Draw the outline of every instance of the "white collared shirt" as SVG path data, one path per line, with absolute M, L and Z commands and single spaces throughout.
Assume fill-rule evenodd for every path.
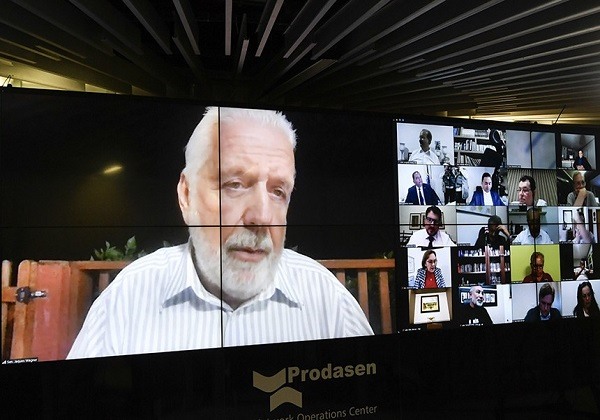
M 543 244 L 553 244 L 553 242 L 547 233 L 541 228 L 538 236 L 534 238 L 531 234 L 528 227 L 527 227 L 517 235 L 513 241 L 513 243 L 518 244 L 524 245 Z
M 494 204 L 492 196 L 490 192 L 483 191 L 484 205 L 489 206 L 493 206 Z
M 422 164 L 428 164 L 439 165 L 440 162 L 438 157 L 432 149 L 429 149 L 426 153 L 420 148 L 412 152 L 410 156 L 410 161 L 414 161 L 415 163 Z
M 428 234 L 425 229 L 421 229 L 414 232 L 411 236 L 407 244 L 407 245 L 411 245 L 423 247 L 427 247 L 429 244 Z M 455 246 L 455 244 L 447 233 L 438 230 L 431 245 L 434 247 L 449 246 Z
M 372 330 L 358 302 L 333 274 L 316 261 L 290 250 L 283 251 L 273 284 L 254 298 L 234 310 L 227 304 L 208 292 L 200 282 L 192 261 L 189 243 L 179 246 L 161 249 L 134 262 L 122 270 L 106 290 L 96 299 L 67 358 L 81 358 L 234 346 L 371 335 Z

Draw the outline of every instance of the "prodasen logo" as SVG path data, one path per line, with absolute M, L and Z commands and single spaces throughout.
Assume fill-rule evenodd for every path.
M 269 377 L 263 375 L 253 370 L 253 386 L 266 393 L 272 393 L 270 396 L 270 410 L 271 412 L 280 405 L 286 402 L 288 402 L 302 408 L 302 393 L 288 386 L 284 386 L 286 383 L 286 367 L 274 375 Z
M 301 409 L 303 405 L 303 401 L 301 392 L 289 386 L 295 382 L 317 381 L 344 378 L 355 376 L 371 375 L 376 374 L 376 364 L 374 363 L 339 366 L 334 366 L 329 362 L 324 368 L 302 369 L 296 366 L 284 368 L 272 376 L 265 376 L 253 370 L 253 386 L 262 391 L 270 394 L 270 410 L 271 412 L 280 405 L 287 402 L 295 405 Z

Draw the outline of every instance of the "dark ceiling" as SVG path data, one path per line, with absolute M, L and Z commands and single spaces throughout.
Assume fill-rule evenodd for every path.
M 275 105 L 279 104 L 420 114 L 552 122 L 562 113 L 559 122 L 600 124 L 600 3 L 596 0 L 433 0 L 429 1 L 387 0 L 0 0 L 0 76 L 11 75 L 13 86 L 41 86 L 73 90 L 99 91 Z

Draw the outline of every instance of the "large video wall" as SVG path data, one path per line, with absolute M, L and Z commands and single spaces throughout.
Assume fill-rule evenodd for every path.
M 429 124 L 425 121 L 397 118 L 396 123 L 399 242 L 397 269 L 402 279 L 402 296 L 399 300 L 400 330 L 405 331 L 452 327 L 473 327 L 526 321 L 531 322 L 590 315 L 583 310 L 583 296 L 600 287 L 598 236 L 599 232 L 598 195 L 600 185 L 595 136 L 590 132 L 576 128 L 503 125 L 490 122 L 452 121 Z
M 395 259 L 389 302 L 394 335 L 417 331 L 511 323 L 523 321 L 575 317 L 578 296 L 600 289 L 599 213 L 600 175 L 596 154 L 596 131 L 586 127 L 549 127 L 378 114 L 286 109 L 282 112 L 294 127 L 298 140 L 295 156 L 295 183 L 287 213 L 285 247 L 314 260 Z M 18 263 L 23 260 L 88 260 L 99 247 L 122 244 L 135 234 L 140 251 L 151 251 L 187 242 L 188 231 L 178 203 L 177 186 L 184 163 L 184 147 L 206 109 L 203 103 L 28 91 L 18 93 L 3 91 L 0 167 L 2 199 L 0 258 Z M 209 347 L 235 347 L 236 341 L 227 341 L 224 323 L 218 325 L 220 338 Z M 102 172 L 117 163 L 123 171 L 113 177 Z M 298 339 L 290 338 L 259 341 L 251 344 L 271 344 Z M 381 327 L 371 318 L 373 333 L 381 334 Z M 358 299 L 355 285 L 346 286 Z M 323 336 L 318 338 L 344 338 L 344 335 Z

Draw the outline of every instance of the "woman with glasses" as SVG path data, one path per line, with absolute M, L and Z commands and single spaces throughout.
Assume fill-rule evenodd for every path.
M 428 250 L 424 252 L 422 260 L 422 268 L 418 268 L 415 280 L 415 287 L 419 289 L 426 288 L 442 288 L 446 287 L 444 278 L 441 269 L 437 265 L 437 253 L 433 250 Z

